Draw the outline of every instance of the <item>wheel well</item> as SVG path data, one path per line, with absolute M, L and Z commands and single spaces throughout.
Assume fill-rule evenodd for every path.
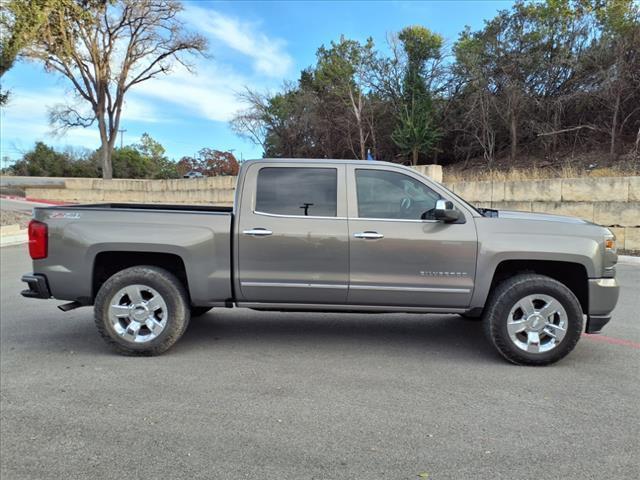
M 588 278 L 586 270 L 584 266 L 580 264 L 569 262 L 537 260 L 508 260 L 500 263 L 495 270 L 490 291 L 491 291 L 502 281 L 517 274 L 524 273 L 534 273 L 550 277 L 562 283 L 572 291 L 580 303 L 583 312 L 588 312 Z
M 94 263 L 92 281 L 92 290 L 94 299 L 99 289 L 106 280 L 116 273 L 127 268 L 140 265 L 150 265 L 162 268 L 167 270 L 174 274 L 183 284 L 188 293 L 189 291 L 185 265 L 182 258 L 177 255 L 164 253 L 148 252 L 108 251 L 100 252 L 96 257 Z

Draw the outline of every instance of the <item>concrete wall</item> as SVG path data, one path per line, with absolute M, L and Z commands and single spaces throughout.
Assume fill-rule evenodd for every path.
M 549 213 L 579 217 L 611 228 L 617 236 L 619 247 L 629 250 L 640 250 L 640 177 L 610 177 L 606 178 L 585 178 L 513 181 L 461 182 L 447 185 L 453 191 L 472 203 L 482 207 Z M 64 179 L 64 186 L 50 186 L 25 189 L 28 197 L 55 201 L 84 203 L 99 202 L 136 202 L 232 205 L 236 177 L 212 177 L 200 179 L 158 180 L 138 180 Z M 418 171 L 438 181 L 442 181 L 442 167 L 436 165 L 416 166 Z
M 516 181 L 459 182 L 447 185 L 453 191 L 475 205 L 489 208 L 547 213 L 574 216 L 611 228 L 618 240 L 618 247 L 630 250 L 640 250 L 640 177 L 596 177 L 592 178 L 582 178 Z
M 137 202 L 156 203 L 203 204 L 232 205 L 236 180 L 236 176 L 221 176 L 196 179 L 154 180 L 139 180 L 119 179 L 109 180 L 80 178 L 66 179 L 62 188 L 51 187 L 33 188 L 26 188 L 26 195 L 31 198 L 74 203 L 109 202 Z

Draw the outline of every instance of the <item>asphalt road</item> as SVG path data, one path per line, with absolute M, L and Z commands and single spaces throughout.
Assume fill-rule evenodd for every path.
M 619 266 L 622 297 L 605 337 L 584 337 L 570 356 L 550 368 L 517 367 L 503 362 L 485 341 L 478 323 L 465 321 L 456 316 L 264 313 L 243 310 L 217 311 L 193 321 L 185 337 L 166 355 L 154 358 L 126 358 L 111 353 L 98 336 L 88 307 L 64 314 L 55 308 L 57 302 L 21 299 L 19 276 L 30 269 L 24 246 L 1 248 L 0 393 L 0 476 L 4 479 L 148 478 L 187 479 L 417 479 L 420 473 L 431 479 L 637 479 L 640 471 L 640 317 L 640 266 Z

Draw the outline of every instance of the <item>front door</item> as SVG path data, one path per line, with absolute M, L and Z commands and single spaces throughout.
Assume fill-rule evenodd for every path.
M 348 303 L 359 305 L 371 305 L 462 308 L 469 305 L 474 285 L 477 243 L 474 223 L 468 212 L 463 212 L 467 218 L 457 223 L 446 224 L 432 218 L 436 201 L 445 197 L 427 185 L 419 176 L 411 175 L 400 169 L 390 171 L 388 167 L 363 167 L 349 166 L 349 189 L 355 193 L 349 196 L 350 260 L 350 280 Z
M 243 302 L 345 304 L 347 295 L 348 283 L 348 226 L 346 215 L 345 165 L 308 162 L 304 167 L 299 164 L 270 166 L 266 164 L 256 164 L 249 167 L 245 177 L 244 192 L 239 214 L 238 267 L 240 297 Z

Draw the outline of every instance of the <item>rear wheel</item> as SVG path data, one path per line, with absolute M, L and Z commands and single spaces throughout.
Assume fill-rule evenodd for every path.
M 158 355 L 169 349 L 183 334 L 187 327 L 190 317 L 187 294 L 183 285 L 175 276 L 166 270 L 151 266 L 136 266 L 121 271 L 113 275 L 101 286 L 95 301 L 95 321 L 100 335 L 118 353 L 129 355 Z
M 575 295 L 563 284 L 549 277 L 533 274 L 521 274 L 506 280 L 498 286 L 488 302 L 483 321 L 487 335 L 495 347 L 508 360 L 519 365 L 544 365 L 556 362 L 571 352 L 579 340 L 583 326 L 583 312 Z

